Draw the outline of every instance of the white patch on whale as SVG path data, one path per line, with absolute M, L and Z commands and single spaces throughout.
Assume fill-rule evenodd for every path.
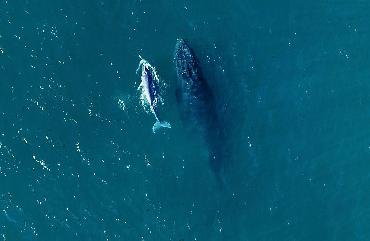
M 161 90 L 161 86 L 165 86 L 161 82 L 154 66 L 153 66 L 139 55 L 140 59 L 139 65 L 136 71 L 138 74 L 141 68 L 141 82 L 138 88 L 140 92 L 140 101 L 143 108 L 147 113 L 152 112 L 156 119 L 152 129 L 154 134 L 158 128 L 171 128 L 171 124 L 165 121 L 161 121 L 158 116 L 157 109 L 158 104 L 165 104 L 160 94 Z M 154 86 L 150 86 L 148 77 L 150 73 Z M 153 90 L 150 88 L 154 88 Z M 154 91 L 153 93 L 150 91 Z

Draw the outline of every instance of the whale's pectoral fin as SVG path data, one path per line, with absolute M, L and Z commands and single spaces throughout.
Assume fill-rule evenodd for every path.
M 139 74 L 139 70 L 140 71 L 142 66 L 142 62 L 140 61 L 138 66 L 136 70 L 136 74 Z

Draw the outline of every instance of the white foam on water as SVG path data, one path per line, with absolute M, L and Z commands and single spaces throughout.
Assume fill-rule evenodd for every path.
M 153 77 L 153 80 L 158 87 L 159 89 L 157 90 L 158 92 L 154 100 L 154 105 L 158 105 L 160 102 L 163 106 L 164 102 L 160 94 L 162 90 L 162 87 L 165 86 L 164 82 L 160 80 L 159 74 L 157 72 L 155 67 L 153 66 L 146 60 L 139 55 L 140 60 L 139 65 L 136 71 L 137 73 L 144 68 L 148 68 L 151 73 Z M 139 86 L 138 89 L 140 92 L 140 101 L 142 106 L 147 112 L 150 111 L 150 104 L 147 100 L 145 96 L 145 90 L 143 86 L 145 84 L 141 81 Z
M 47 166 L 45 161 L 43 160 L 41 160 L 35 157 L 37 156 L 33 155 L 32 157 L 36 162 L 40 164 L 42 168 L 50 172 L 50 168 Z
M 125 103 L 122 99 L 118 99 L 118 102 L 117 100 L 119 108 L 123 111 L 127 110 L 126 109 L 126 104 Z

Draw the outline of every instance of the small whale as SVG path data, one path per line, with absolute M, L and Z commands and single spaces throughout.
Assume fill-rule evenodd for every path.
M 192 50 L 183 39 L 178 39 L 176 44 L 174 57 L 176 66 L 178 82 L 177 96 L 183 116 L 187 119 L 185 124 L 189 124 L 193 126 L 196 132 L 199 132 L 205 140 L 208 147 L 209 156 L 209 160 L 211 168 L 215 174 L 217 180 L 222 184 L 221 173 L 224 163 L 224 147 L 223 142 L 225 138 L 225 133 L 221 127 L 218 114 L 216 110 L 214 95 L 207 82 L 203 76 L 197 60 Z
M 141 70 L 141 82 L 138 88 L 141 92 L 141 98 L 143 106 L 149 105 L 151 113 L 152 112 L 156 120 L 152 128 L 154 134 L 158 129 L 163 128 L 171 128 L 170 123 L 161 120 L 158 113 L 158 105 L 162 100 L 159 92 L 159 88 L 158 84 L 159 82 L 159 78 L 156 72 L 154 67 L 152 66 L 144 59 L 139 55 L 140 59 L 139 65 L 137 71 L 137 73 Z

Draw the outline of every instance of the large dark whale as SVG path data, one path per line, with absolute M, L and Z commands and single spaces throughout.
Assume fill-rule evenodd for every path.
M 224 148 L 223 143 L 225 136 L 223 129 L 221 126 L 215 103 L 215 98 L 209 86 L 203 76 L 197 60 L 192 50 L 183 39 L 178 39 L 175 48 L 175 59 L 178 81 L 177 97 L 183 115 L 186 119 L 187 124 L 191 124 L 203 137 L 208 148 L 209 158 L 211 168 L 215 174 L 217 180 L 221 182 L 221 173 L 224 163 Z

